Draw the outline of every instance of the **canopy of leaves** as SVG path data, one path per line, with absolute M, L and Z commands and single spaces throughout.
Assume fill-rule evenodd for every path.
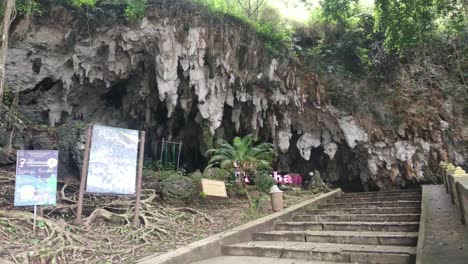
M 403 1 L 385 0 L 377 0 L 375 3 L 376 30 L 385 34 L 385 44 L 388 50 L 400 52 L 406 48 L 412 48 L 431 39 L 435 33 L 435 29 L 439 27 L 444 27 L 447 29 L 452 29 L 459 31 L 463 29 L 464 19 L 464 7 L 461 0 L 407 0 Z
M 356 3 L 359 0 L 322 0 L 321 3 L 322 12 L 325 19 L 330 22 L 336 22 L 344 26 L 352 15 L 352 2 Z

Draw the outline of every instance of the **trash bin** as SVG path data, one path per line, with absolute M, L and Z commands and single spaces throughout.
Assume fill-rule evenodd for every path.
M 283 196 L 283 191 L 280 190 L 277 185 L 273 185 L 270 190 L 270 194 L 272 206 L 273 211 L 280 211 L 284 209 Z

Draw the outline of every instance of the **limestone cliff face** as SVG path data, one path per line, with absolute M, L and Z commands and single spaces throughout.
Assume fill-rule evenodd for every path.
M 42 17 L 35 17 L 31 23 L 25 20 L 18 20 L 15 25 L 7 65 L 7 85 L 20 92 L 20 112 L 35 122 L 45 122 L 52 126 L 62 126 L 78 120 L 116 126 L 147 130 L 148 154 L 156 157 L 158 140 L 184 141 L 183 161 L 188 168 L 195 168 L 203 166 L 203 153 L 219 138 L 229 139 L 238 134 L 254 133 L 264 140 L 273 141 L 280 151 L 279 170 L 304 173 L 319 169 L 326 181 L 351 188 L 386 189 L 435 180 L 434 170 L 439 161 L 451 155 L 460 163 L 465 162 L 461 150 L 452 147 L 454 140 L 463 140 L 445 133 L 452 128 L 451 121 L 456 119 L 457 112 L 448 108 L 449 116 L 444 121 L 439 113 L 443 106 L 434 106 L 434 113 L 426 113 L 427 119 L 421 124 L 401 123 L 399 127 L 390 129 L 375 122 L 371 116 L 347 113 L 330 104 L 325 91 L 337 83 L 356 87 L 372 85 L 365 81 L 338 80 L 333 74 L 319 74 L 303 71 L 299 63 L 288 60 L 286 56 L 272 56 L 263 47 L 262 42 L 252 29 L 235 21 L 222 21 L 217 18 L 210 18 L 199 8 L 162 1 L 149 9 L 146 17 L 135 23 L 127 23 L 120 19 L 93 14 L 87 17 L 61 7 L 51 7 Z M 393 111 L 390 106 L 381 111 Z M 439 100 L 443 105 L 450 101 Z

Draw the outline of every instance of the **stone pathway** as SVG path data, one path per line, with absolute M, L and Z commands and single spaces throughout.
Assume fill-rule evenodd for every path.
M 348 193 L 307 210 L 299 215 L 294 215 L 289 221 L 277 223 L 274 231 L 254 233 L 251 242 L 223 246 L 223 256 L 202 261 L 196 264 L 233 263 L 239 264 L 256 263 L 282 264 L 321 263 L 414 263 L 416 255 L 421 204 L 421 190 L 409 190 L 407 191 L 364 193 Z
M 450 196 L 447 194 L 443 185 L 428 185 L 424 187 L 424 197 L 428 196 L 423 202 L 426 209 L 425 224 L 425 232 L 424 247 L 422 251 L 422 264 L 442 264 L 446 263 L 455 264 L 468 264 L 468 227 L 461 224 L 460 218 L 460 214 L 456 206 L 451 203 Z

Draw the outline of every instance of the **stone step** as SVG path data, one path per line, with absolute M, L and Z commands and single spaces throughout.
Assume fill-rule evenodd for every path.
M 348 244 L 385 245 L 416 246 L 418 238 L 418 232 L 371 232 L 363 231 L 365 232 L 343 231 L 271 231 L 267 232 L 261 232 L 252 234 L 255 241 L 289 241 L 310 242 L 329 243 Z
M 389 214 L 420 213 L 421 209 L 420 207 L 404 207 L 400 208 L 396 207 L 382 207 L 378 208 L 343 208 L 321 209 L 312 209 L 306 210 L 305 214 L 312 215 L 339 215 L 344 214 L 342 215 L 351 214 Z
M 352 202 L 346 203 L 329 203 L 317 205 L 318 209 L 335 208 L 370 208 L 387 207 L 385 208 L 394 207 L 420 207 L 421 205 L 420 201 L 400 201 L 396 202 L 362 202 L 356 203 Z
M 329 202 L 340 202 L 338 201 L 345 202 L 351 202 L 349 201 L 358 202 L 375 201 L 375 202 L 396 201 L 421 201 L 421 195 L 404 195 L 406 196 L 385 197 L 336 197 L 333 199 L 329 200 Z
M 313 231 L 327 230 L 332 231 L 370 231 L 393 232 L 417 232 L 419 227 L 419 222 L 326 222 L 283 222 L 277 223 L 275 227 L 277 230 L 300 231 L 312 230 Z
M 330 215 L 295 215 L 290 219 L 293 221 L 367 221 L 371 222 L 380 221 L 405 222 L 416 222 L 420 220 L 420 214 L 416 213 L 410 214 L 352 214 Z
M 399 191 L 379 192 L 366 192 L 348 193 L 344 193 L 343 192 L 342 197 L 383 197 L 400 196 L 416 194 L 421 194 L 421 190 L 419 189 L 414 189 L 416 190 Z
M 337 262 L 362 263 L 401 264 L 414 262 L 416 251 L 414 247 L 396 246 L 340 244 L 327 243 L 299 242 L 259 241 L 235 244 L 227 246 L 223 246 L 223 254 L 234 256 L 251 256 L 277 258 L 288 258 L 310 260 L 333 261 Z
M 340 264 L 337 262 L 331 262 L 304 260 L 296 259 L 274 258 L 261 257 L 241 256 L 222 256 L 196 262 L 192 264 Z

